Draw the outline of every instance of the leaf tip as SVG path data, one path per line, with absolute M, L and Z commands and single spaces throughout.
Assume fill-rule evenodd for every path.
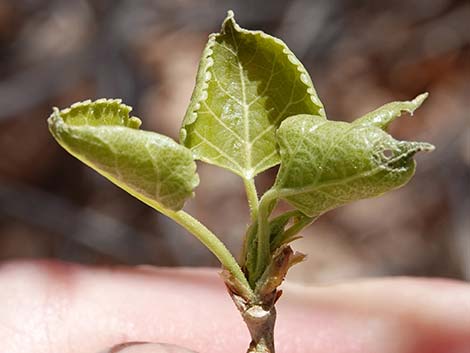
M 428 98 L 429 94 L 428 92 L 424 92 L 413 99 L 411 102 L 413 106 L 413 107 L 410 112 L 411 115 L 413 115 L 414 110 L 418 109 L 427 98 Z
M 53 110 L 51 114 L 47 120 L 49 124 L 49 125 L 54 123 L 55 120 L 60 119 L 60 111 L 58 107 L 52 107 Z
M 412 117 L 414 112 L 414 111 L 418 109 L 423 103 L 427 98 L 430 94 L 427 92 L 423 92 L 425 93 L 420 94 L 410 101 L 400 102 L 395 103 L 398 105 L 402 104 L 402 106 L 398 113 L 396 117 L 398 117 L 402 111 L 408 112 Z
M 398 170 L 402 170 L 398 166 L 402 166 L 402 163 L 405 163 L 411 161 L 415 155 L 419 152 L 431 152 L 435 150 L 435 146 L 427 142 L 407 141 L 402 141 L 397 143 L 397 151 L 398 157 L 393 157 L 386 163 L 389 163 L 389 166 L 395 166 Z
M 48 118 L 47 121 L 49 130 L 55 137 L 58 125 L 62 122 L 62 119 L 60 115 L 60 111 L 59 108 L 55 107 L 53 107 L 53 110 L 51 114 Z
M 227 15 L 222 24 L 221 28 L 221 32 L 222 32 L 226 33 L 228 29 L 234 29 L 238 30 L 239 28 L 238 24 L 236 23 L 235 16 L 234 12 L 232 10 L 228 10 L 227 13 Z

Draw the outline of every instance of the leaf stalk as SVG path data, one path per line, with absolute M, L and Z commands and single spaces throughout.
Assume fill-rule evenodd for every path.
M 255 280 L 259 278 L 268 264 L 269 264 L 271 252 L 270 250 L 269 217 L 271 210 L 270 204 L 277 199 L 277 189 L 270 189 L 263 195 L 260 201 L 258 212 L 258 227 L 257 238 L 258 242 L 257 257 L 257 263 L 254 276 Z
M 251 219 L 252 221 L 257 220 L 256 219 L 258 215 L 259 201 L 255 183 L 253 178 L 249 179 L 243 178 L 243 180 L 249 205 L 250 209 L 250 213 Z
M 244 285 L 245 288 L 251 292 L 251 288 L 238 263 L 230 252 L 225 246 L 220 239 L 205 226 L 189 214 L 184 211 L 171 211 L 167 212 L 161 212 L 182 226 L 199 240 L 216 256 L 223 266 L 225 268 L 232 273 L 235 278 Z
M 237 261 L 219 238 L 205 226 L 192 216 L 183 210 L 175 211 L 165 208 L 156 202 L 133 190 L 127 188 L 118 181 L 113 181 L 119 186 L 124 189 L 130 194 L 144 203 L 173 220 L 184 228 L 193 235 L 207 247 L 217 258 L 221 262 L 222 266 L 230 272 L 245 288 L 245 290 L 252 294 L 253 292 L 246 277 Z

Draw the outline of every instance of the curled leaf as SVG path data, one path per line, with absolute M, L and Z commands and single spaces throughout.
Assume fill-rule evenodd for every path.
M 374 197 L 401 186 L 410 180 L 415 170 L 414 154 L 420 151 L 430 151 L 435 148 L 430 144 L 421 142 L 398 141 L 388 134 L 385 130 L 392 120 L 400 115 L 403 110 L 412 112 L 424 100 L 425 96 L 421 96 L 410 102 L 395 102 L 384 106 L 351 123 L 328 121 L 321 117 L 308 115 L 299 115 L 288 118 L 281 125 L 277 133 L 281 154 L 281 166 L 274 187 L 278 197 L 285 200 L 308 216 L 317 216 L 329 210 L 359 199 Z
M 77 103 L 68 108 L 61 111 L 55 108 L 48 121 L 50 131 L 60 145 L 77 158 L 122 188 L 135 196 L 142 196 L 161 207 L 173 210 L 178 210 L 182 208 L 186 199 L 193 195 L 193 190 L 197 185 L 199 181 L 191 151 L 165 136 L 152 132 L 139 130 L 140 120 L 134 117 L 129 117 L 130 107 L 122 104 L 120 100 L 111 100 L 101 99 L 94 102 L 88 101 Z
M 209 163 L 228 169 L 245 178 L 249 179 L 280 162 L 279 154 L 276 147 L 275 131 L 281 122 L 288 116 L 303 113 L 324 116 L 323 106 L 318 98 L 310 78 L 304 67 L 282 41 L 259 31 L 252 31 L 241 28 L 235 21 L 233 12 L 229 11 L 228 15 L 223 24 L 220 33 L 210 35 L 200 63 L 194 91 L 181 130 L 181 142 L 192 150 L 197 158 Z

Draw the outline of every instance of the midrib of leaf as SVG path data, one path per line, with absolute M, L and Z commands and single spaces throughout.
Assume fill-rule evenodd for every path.
M 245 151 L 246 155 L 245 164 L 246 162 L 245 169 L 247 174 L 246 177 L 247 179 L 251 179 L 252 175 L 250 175 L 252 159 L 252 146 L 250 142 L 249 119 L 249 107 L 247 104 L 246 95 L 246 91 L 245 82 L 242 65 L 238 59 L 237 59 L 239 70 L 242 98 L 243 118 L 244 122 L 245 142 Z M 236 43 L 235 37 L 234 42 Z M 232 36 L 233 38 L 233 31 Z
M 253 145 L 259 138 L 255 138 L 252 142 L 250 135 L 250 106 L 257 101 L 262 95 L 255 98 L 250 102 L 248 102 L 246 94 L 246 83 L 243 66 L 238 57 L 238 44 L 233 32 L 232 30 L 231 35 L 236 50 L 235 52 L 231 49 L 217 42 L 218 45 L 228 51 L 235 59 L 237 64 L 241 91 L 241 100 L 233 96 L 225 89 L 215 73 L 215 70 L 210 70 L 219 88 L 231 99 L 241 106 L 243 111 L 242 120 L 243 118 L 244 134 L 244 139 L 240 140 L 243 142 L 245 153 L 244 164 L 244 175 L 245 179 L 251 179 L 258 166 L 275 154 L 273 153 L 269 154 L 253 167 L 252 164 L 252 157 Z M 232 129 L 226 125 L 220 117 L 215 114 L 204 100 L 204 105 L 211 113 L 214 118 L 218 122 L 237 139 L 241 139 L 239 135 Z M 267 85 L 264 90 L 265 93 L 269 88 L 271 82 L 276 61 L 274 59 Z M 225 158 L 235 165 L 238 166 L 240 170 L 243 170 L 239 163 L 234 160 L 225 153 L 223 153 Z M 216 150 L 216 146 L 206 141 L 209 144 Z M 270 130 L 268 127 L 260 135 Z M 253 56 L 255 58 L 257 47 Z M 247 64 L 251 61 L 249 60 L 246 64 Z M 198 135 L 202 138 L 200 134 Z
M 241 94 L 241 100 L 228 93 L 223 87 L 214 70 L 210 71 L 221 90 L 231 99 L 237 103 L 242 107 L 243 111 L 244 139 L 241 138 L 235 131 L 225 124 L 221 118 L 216 114 L 212 110 L 205 100 L 203 103 L 204 106 L 217 122 L 221 125 L 232 135 L 243 143 L 245 152 L 245 168 L 244 178 L 251 179 L 259 167 L 273 156 L 277 155 L 277 150 L 275 150 L 261 159 L 256 165 L 252 166 L 252 157 L 253 147 L 257 141 L 263 138 L 263 136 L 273 130 L 290 107 L 304 100 L 308 95 L 307 93 L 300 99 L 293 101 L 293 98 L 296 86 L 296 81 L 292 81 L 292 85 L 290 91 L 289 100 L 285 106 L 281 111 L 276 107 L 278 111 L 277 117 L 274 120 L 274 125 L 270 125 L 265 128 L 255 137 L 251 141 L 250 130 L 250 107 L 260 99 L 269 90 L 274 73 L 276 61 L 276 55 L 274 58 L 267 84 L 262 93 L 255 98 L 249 103 L 246 96 L 246 83 L 243 66 L 238 57 L 238 53 L 233 51 L 224 45 L 217 43 L 235 57 L 237 64 L 240 82 Z M 196 134 L 214 149 L 218 151 L 221 155 L 243 171 L 241 165 L 223 151 L 206 139 L 196 131 Z M 236 49 L 237 47 L 236 40 L 232 31 L 232 36 Z

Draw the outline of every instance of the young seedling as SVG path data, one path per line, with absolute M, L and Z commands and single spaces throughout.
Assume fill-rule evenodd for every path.
M 398 141 L 386 132 L 390 123 L 404 112 L 412 113 L 428 97 L 425 92 L 411 101 L 389 103 L 350 123 L 329 121 L 305 68 L 282 41 L 262 32 L 242 29 L 235 21 L 233 14 L 230 10 L 219 33 L 210 35 L 199 65 L 195 88 L 180 132 L 180 144 L 161 134 L 140 130 L 140 119 L 129 116 L 131 109 L 119 100 L 103 99 L 78 103 L 64 110 L 55 109 L 48 120 L 50 131 L 60 145 L 77 158 L 141 201 L 177 222 L 202 242 L 220 261 L 223 269 L 222 277 L 253 338 L 247 352 L 274 353 L 275 304 L 281 294 L 279 288 L 289 268 L 304 259 L 303 254 L 293 252 L 289 244 L 299 237 L 299 232 L 327 211 L 353 201 L 377 196 L 408 183 L 415 170 L 414 154 L 420 151 L 430 151 L 435 148 L 429 143 Z M 237 261 L 215 234 L 182 209 L 186 199 L 193 197 L 198 181 L 195 159 L 225 168 L 240 176 L 245 186 L 251 212 L 251 222 L 245 234 L 241 263 Z M 280 163 L 280 168 L 273 186 L 259 199 L 255 186 L 255 176 Z M 293 209 L 276 217 L 271 217 L 279 200 L 285 200 Z

